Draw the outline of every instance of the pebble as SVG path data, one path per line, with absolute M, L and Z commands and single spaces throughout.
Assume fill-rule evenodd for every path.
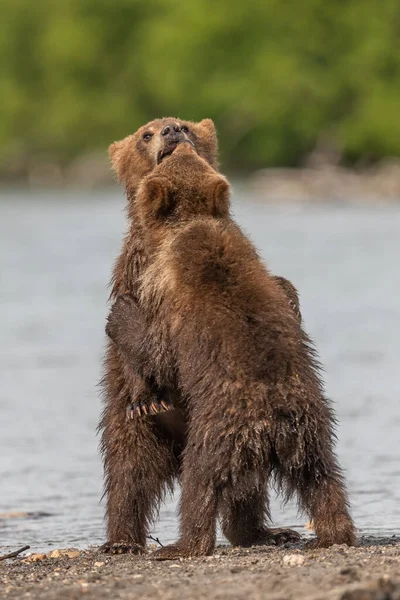
M 96 561 L 94 564 L 95 567 L 100 567 L 104 566 L 105 563 L 104 562 Z
M 56 558 L 60 558 L 64 556 L 71 558 L 76 558 L 80 555 L 80 551 L 76 549 L 72 548 L 73 549 L 64 550 L 60 550 L 58 549 L 54 550 L 47 554 L 47 557 L 52 559 Z
M 32 553 L 23 559 L 24 561 L 31 562 L 37 562 L 45 560 L 47 557 L 47 555 L 42 553 Z
M 34 553 L 30 554 L 23 558 L 24 561 L 31 562 L 36 562 L 45 560 L 47 558 L 54 559 L 64 557 L 72 558 L 76 558 L 80 556 L 81 552 L 78 550 L 73 548 L 66 550 L 60 550 L 56 549 L 48 553 Z
M 234 566 L 230 568 L 230 572 L 234 574 L 239 573 L 243 570 L 242 569 L 240 566 Z
M 283 564 L 286 566 L 299 566 L 304 564 L 305 562 L 305 558 L 303 555 L 299 554 L 288 554 L 283 557 Z
M 76 558 L 80 556 L 80 551 L 75 549 L 73 549 L 66 551 L 62 552 L 63 555 L 68 557 L 71 558 Z

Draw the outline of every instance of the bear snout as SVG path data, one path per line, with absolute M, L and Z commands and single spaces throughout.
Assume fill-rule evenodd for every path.
M 161 163 L 165 157 L 170 156 L 175 151 L 178 146 L 184 146 L 188 147 L 189 146 L 196 150 L 195 144 L 182 132 L 182 134 L 178 139 L 174 138 L 166 140 L 166 144 L 159 151 L 157 155 L 157 164 Z

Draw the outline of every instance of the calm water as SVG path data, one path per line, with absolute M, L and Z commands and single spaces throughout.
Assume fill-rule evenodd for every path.
M 95 431 L 101 408 L 97 386 L 105 340 L 103 331 L 107 305 L 107 284 L 124 230 L 123 196 L 118 190 L 90 195 L 73 193 L 37 194 L 0 192 L 0 443 L 1 511 L 44 511 L 51 515 L 40 519 L 0 519 L 0 549 L 30 544 L 34 550 L 71 545 L 82 547 L 104 541 L 103 505 L 99 502 L 102 491 L 102 472 Z M 273 271 L 288 277 L 299 287 L 306 328 L 316 341 L 325 367 L 328 394 L 334 399 L 340 422 L 338 452 L 347 473 L 354 518 L 359 529 L 364 533 L 384 535 L 400 534 L 400 345 L 400 205 L 362 206 L 350 205 L 263 205 L 238 191 L 234 206 L 237 220 L 252 237 Z M 169 501 L 153 530 L 163 542 L 173 540 L 176 534 L 175 504 Z M 293 504 L 282 508 L 278 498 L 272 505 L 275 522 L 298 527 L 302 532 L 305 519 L 298 516 Z

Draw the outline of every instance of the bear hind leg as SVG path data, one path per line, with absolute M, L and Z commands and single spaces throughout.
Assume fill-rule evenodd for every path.
M 310 543 L 311 547 L 328 547 L 334 544 L 344 544 L 350 546 L 356 545 L 356 536 L 354 524 L 349 513 L 347 495 L 342 475 L 334 457 L 335 463 L 330 471 L 322 474 L 317 471 L 311 474 L 307 468 L 301 475 L 298 487 L 298 494 L 301 508 L 309 515 L 316 535 L 316 540 Z
M 248 492 L 244 498 L 234 498 L 234 489 L 230 495 L 225 493 L 221 502 L 220 513 L 222 531 L 225 536 L 233 546 L 238 546 L 247 547 L 255 545 L 280 545 L 289 542 L 296 542 L 300 540 L 300 535 L 296 532 L 292 530 L 283 528 L 270 528 L 265 525 L 270 520 L 268 490 L 266 480 L 262 486 L 255 490 Z
M 218 469 L 215 461 L 216 457 L 209 454 L 206 449 L 200 449 L 198 445 L 188 443 L 183 457 L 181 486 L 182 490 L 180 504 L 180 537 L 176 543 L 157 550 L 154 554 L 155 560 L 166 560 L 184 557 L 212 555 L 216 541 L 216 526 L 218 507 L 220 496 L 220 486 L 218 480 Z
M 108 399 L 99 428 L 102 432 L 101 447 L 104 461 L 107 528 L 107 541 L 102 548 L 104 552 L 117 553 L 131 552 L 137 554 L 144 552 L 150 525 L 157 514 L 160 503 L 167 487 L 172 488 L 173 482 L 178 473 L 178 467 L 171 443 L 165 437 L 154 421 L 155 417 L 137 417 L 128 421 L 126 413 L 126 409 L 130 396 L 128 392 L 124 393 L 123 385 L 119 390 L 108 385 Z
M 287 496 L 297 493 L 300 509 L 306 512 L 312 522 L 317 538 L 312 546 L 319 547 L 328 547 L 334 544 L 344 544 L 351 546 L 356 544 L 355 528 L 349 512 L 349 506 L 344 478 L 333 448 L 333 418 L 330 410 L 327 406 L 320 411 L 315 410 L 313 414 L 303 415 L 300 410 L 297 415 L 285 415 L 277 424 L 277 434 L 275 438 L 276 464 L 276 473 L 278 482 L 283 484 L 287 492 Z
M 180 506 L 180 529 L 181 533 L 178 541 L 174 544 L 169 545 L 157 550 L 154 554 L 155 560 L 169 560 L 184 557 L 212 555 L 216 541 L 216 527 L 218 492 L 212 485 L 206 486 L 198 476 L 189 480 L 184 478 L 182 482 L 182 494 Z

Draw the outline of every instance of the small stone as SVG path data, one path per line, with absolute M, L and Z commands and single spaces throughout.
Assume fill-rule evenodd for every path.
M 63 554 L 68 557 L 71 558 L 76 558 L 80 556 L 80 551 L 75 549 L 70 549 L 72 550 L 68 550 L 62 553 Z
M 80 552 L 79 550 L 75 548 L 70 548 L 72 549 L 57 549 L 52 551 L 47 554 L 47 557 L 53 559 L 64 557 L 73 558 L 80 556 Z
M 105 563 L 100 561 L 96 561 L 94 564 L 95 567 L 100 567 L 104 566 Z
M 354 581 L 358 581 L 360 579 L 359 575 L 357 571 L 354 567 L 350 566 L 346 566 L 346 567 L 341 568 L 339 572 L 341 576 L 346 576 L 350 582 Z
M 131 577 L 134 579 L 139 579 L 143 578 L 143 575 L 141 574 L 135 574 Z
M 32 562 L 36 562 L 45 560 L 47 558 L 46 554 L 42 553 L 33 553 L 22 559 L 25 561 Z
M 236 573 L 240 573 L 242 570 L 242 568 L 238 566 L 233 566 L 232 568 L 231 566 L 230 572 L 234 574 Z
M 299 554 L 288 554 L 283 557 L 283 564 L 286 566 L 298 566 L 303 565 L 305 561 L 305 557 L 303 555 Z
M 176 564 L 172 564 L 168 567 L 171 568 L 181 568 L 181 565 Z

